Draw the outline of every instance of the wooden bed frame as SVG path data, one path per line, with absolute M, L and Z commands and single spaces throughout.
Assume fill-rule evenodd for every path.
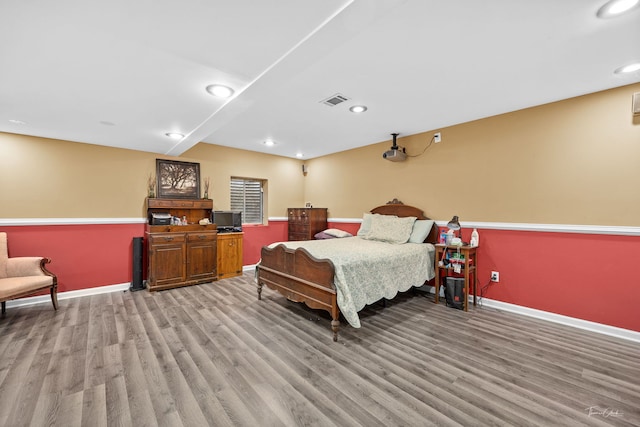
M 317 259 L 311 255 L 303 248 L 289 249 L 282 244 L 271 248 L 264 246 L 261 251 L 261 260 L 257 267 L 257 287 L 258 299 L 261 300 L 261 294 L 263 285 L 279 292 L 291 301 L 302 302 L 311 308 L 325 310 L 332 316 L 331 327 L 333 334 L 333 341 L 337 341 L 340 322 L 336 291 L 334 283 L 334 264 L 328 259 Z M 386 204 L 372 209 L 371 213 L 404 217 L 414 216 L 418 219 L 428 219 L 420 209 L 406 205 L 395 199 Z M 437 228 L 435 224 L 425 242 L 432 243 L 437 242 Z

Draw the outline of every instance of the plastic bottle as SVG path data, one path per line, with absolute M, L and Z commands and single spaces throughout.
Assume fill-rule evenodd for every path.
M 454 231 L 450 229 L 447 231 L 446 240 L 446 244 L 449 245 L 450 245 L 454 236 Z
M 472 232 L 471 237 L 470 246 L 475 247 L 479 246 L 479 234 L 476 228 L 474 228 Z

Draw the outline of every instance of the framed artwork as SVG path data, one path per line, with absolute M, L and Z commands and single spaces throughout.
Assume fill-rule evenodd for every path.
M 162 198 L 175 198 L 196 199 L 200 198 L 200 176 L 199 163 L 194 163 L 156 159 L 157 173 L 156 171 L 157 181 L 157 197 Z

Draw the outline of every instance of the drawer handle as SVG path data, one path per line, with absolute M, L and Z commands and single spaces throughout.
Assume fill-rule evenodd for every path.
M 208 237 L 205 235 L 198 235 L 199 240 L 200 239 L 204 239 Z
M 175 238 L 170 236 L 166 236 L 164 237 L 165 241 L 173 241 L 174 239 Z

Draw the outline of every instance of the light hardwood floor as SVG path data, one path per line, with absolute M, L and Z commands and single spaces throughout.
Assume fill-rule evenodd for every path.
M 640 425 L 640 344 L 485 308 L 477 308 L 467 313 L 437 305 L 426 293 L 400 295 L 384 307 L 377 303 L 361 311 L 362 326 L 359 330 L 343 324 L 338 343 L 332 342 L 328 316 L 287 300 L 267 288 L 258 302 L 251 272 L 242 276 L 213 283 L 159 292 L 121 292 L 61 301 L 57 313 L 47 304 L 7 309 L 6 317 L 0 319 L 0 426 L 105 426 L 234 426 L 425 426 L 429 425 L 620 426 Z

